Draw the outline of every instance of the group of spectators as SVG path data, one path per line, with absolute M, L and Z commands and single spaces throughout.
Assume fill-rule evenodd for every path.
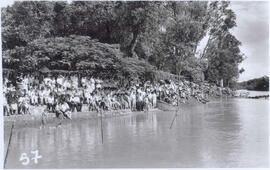
M 223 94 L 230 94 L 229 89 L 219 87 L 205 83 L 199 85 L 189 81 L 181 80 L 176 82 L 169 80 L 162 80 L 155 82 L 148 81 L 143 83 L 138 83 L 132 82 L 125 86 L 112 87 L 108 86 L 108 82 L 105 82 L 97 78 L 89 77 L 80 77 L 76 75 L 70 76 L 59 75 L 55 76 L 49 75 L 43 77 L 28 75 L 22 75 L 16 80 L 15 85 L 6 76 L 3 81 L 4 115 L 7 116 L 17 114 L 31 114 L 31 108 L 35 108 L 35 106 L 46 106 L 46 111 L 56 113 L 56 117 L 62 114 L 71 119 L 71 112 L 81 112 L 83 106 L 87 106 L 87 111 L 113 110 L 124 109 L 129 109 L 132 111 L 139 111 L 148 110 L 157 106 L 157 100 L 162 100 L 173 105 L 176 105 L 180 102 L 184 103 L 193 97 L 199 101 L 204 102 L 208 101 L 209 96 L 219 96 Z

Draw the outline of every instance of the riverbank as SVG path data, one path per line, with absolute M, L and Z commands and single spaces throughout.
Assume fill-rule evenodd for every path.
M 98 115 L 96 111 L 87 111 L 85 110 L 81 112 L 73 112 L 72 115 L 72 120 L 68 119 L 61 119 L 55 117 L 57 116 L 53 113 L 49 113 L 45 116 L 42 116 L 42 110 L 44 110 L 44 107 L 36 107 L 35 113 L 31 115 L 16 115 L 8 116 L 4 117 L 5 126 L 9 126 L 10 128 L 13 123 L 16 125 L 15 128 L 35 126 L 41 126 L 47 124 L 49 125 L 52 124 L 56 125 L 60 123 L 64 123 L 72 121 L 78 121 L 88 119 L 96 119 L 100 117 L 102 116 L 100 115 Z M 124 116 L 133 113 L 130 109 L 125 109 L 127 110 L 116 110 L 106 111 L 102 113 L 103 118 L 107 118 L 119 116 Z M 151 110 L 155 110 L 157 109 L 153 109 Z
M 54 113 L 49 113 L 45 116 L 47 117 L 42 117 L 42 114 L 46 107 L 47 106 L 30 106 L 30 111 L 31 115 L 28 114 L 24 115 L 18 115 L 4 116 L 4 119 L 5 125 L 8 124 L 11 126 L 12 123 L 15 123 L 17 125 L 41 125 L 45 123 L 56 122 L 54 121 L 59 121 L 59 119 L 56 119 L 56 117 Z M 86 105 L 83 105 L 82 110 L 82 112 L 73 112 L 72 115 L 72 120 L 83 119 L 97 118 L 98 116 L 96 111 L 88 111 Z M 103 117 L 108 118 L 106 117 L 120 116 L 127 115 L 133 113 L 130 109 L 125 109 L 123 110 L 114 110 L 106 111 L 103 113 Z M 179 104 L 181 108 L 182 107 L 192 105 L 203 104 L 194 98 L 190 98 L 187 102 Z M 221 97 L 212 97 L 208 99 L 211 100 L 209 101 L 214 100 Z M 150 109 L 152 110 L 156 110 L 159 108 L 154 108 L 156 109 Z M 64 121 L 70 121 L 65 119 L 64 119 Z
M 72 115 L 72 119 L 73 120 L 67 119 L 60 120 L 58 117 L 57 119 L 55 113 L 47 113 L 46 116 L 42 116 L 42 114 L 47 106 L 30 106 L 29 111 L 30 109 L 31 116 L 30 114 L 22 115 L 16 115 L 4 116 L 4 125 L 8 130 L 13 124 L 17 125 L 14 128 L 43 126 L 45 124 L 51 125 L 56 125 L 60 123 L 64 123 L 72 121 L 90 119 L 100 118 L 100 114 L 99 116 L 96 111 L 88 111 L 87 105 L 83 105 L 82 110 L 82 112 L 73 112 Z M 130 114 L 134 112 L 129 109 L 124 109 L 126 110 L 112 110 L 103 112 L 103 116 L 104 118 L 108 118 L 118 116 L 122 116 Z M 202 103 L 193 97 L 184 103 L 180 103 L 180 107 L 191 107 L 195 105 L 202 104 Z M 216 97 L 212 96 L 208 98 L 209 101 L 216 100 L 222 98 L 231 98 L 226 96 Z M 165 110 L 158 108 L 154 108 L 156 109 L 151 109 L 151 111 L 158 110 Z
M 265 98 L 265 99 L 269 98 L 269 91 L 258 91 L 242 90 L 236 90 L 236 91 L 234 96 L 240 98 L 245 98 L 256 99 Z

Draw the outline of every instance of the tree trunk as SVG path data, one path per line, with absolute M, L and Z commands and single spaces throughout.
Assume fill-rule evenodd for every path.
M 220 82 L 220 87 L 224 88 L 223 87 L 223 79 L 221 79 Z
M 209 43 L 212 37 L 211 36 L 210 34 L 206 45 L 203 51 L 201 58 L 204 58 L 205 56 L 206 51 L 209 45 Z
M 199 42 L 197 41 L 195 46 L 194 49 L 193 54 L 195 58 L 196 55 L 197 47 Z
M 133 37 L 131 42 L 129 46 L 128 47 L 128 56 L 130 57 L 134 57 L 134 51 L 137 44 L 137 43 L 139 32 L 140 31 L 137 30 L 133 31 Z

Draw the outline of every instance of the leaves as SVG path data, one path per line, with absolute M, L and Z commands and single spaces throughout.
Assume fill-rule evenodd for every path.
M 4 68 L 13 68 L 17 65 L 16 69 L 32 71 L 37 70 L 45 66 L 51 69 L 75 71 L 101 75 L 115 78 L 120 77 L 153 78 L 161 72 L 168 72 L 168 74 L 183 75 L 187 76 L 194 81 L 203 81 L 205 76 L 206 80 L 212 82 L 224 77 L 227 82 L 238 77 L 238 64 L 244 60 L 239 47 L 241 43 L 230 33 L 230 29 L 236 26 L 236 15 L 229 7 L 229 2 L 225 1 L 200 2 L 194 1 L 174 1 L 170 2 L 144 1 L 74 1 L 69 4 L 65 2 L 26 1 L 24 2 L 15 2 L 13 6 L 2 9 L 2 29 L 3 61 Z M 198 45 L 203 38 L 210 35 L 208 42 L 201 59 L 195 58 Z M 125 56 L 132 57 L 124 60 Z

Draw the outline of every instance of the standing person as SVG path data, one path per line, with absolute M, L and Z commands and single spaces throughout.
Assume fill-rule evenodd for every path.
M 90 93 L 88 100 L 88 105 L 89 109 L 87 110 L 91 111 L 96 110 L 96 103 L 94 97 L 92 93 Z
M 149 108 L 153 108 L 153 93 L 148 91 L 147 93 L 149 101 Z M 150 89 L 149 88 L 149 90 L 150 90 Z
M 156 91 L 155 89 L 152 93 L 152 100 L 153 108 L 156 108 L 157 106 L 157 96 Z
M 73 119 L 71 117 L 71 113 L 70 108 L 66 100 L 64 98 L 64 100 L 61 106 L 61 110 L 64 116 L 69 119 Z
M 19 98 L 18 96 L 18 114 L 25 114 L 24 103 L 23 105 L 24 101 L 23 103 L 24 99 L 24 96 L 20 96 Z
M 35 105 L 39 104 L 38 103 L 38 98 L 37 93 L 35 89 L 31 89 L 30 93 L 29 91 L 30 98 L 31 96 L 30 104 Z
M 136 92 L 133 90 L 132 90 L 130 95 L 131 103 L 131 111 L 135 111 L 136 109 Z
M 61 110 L 61 106 L 63 103 L 63 99 L 62 98 L 58 98 L 57 103 L 56 101 L 55 113 L 57 118 L 63 119 L 63 114 Z
M 44 87 L 40 87 L 42 88 L 40 89 L 38 94 L 39 98 L 39 100 L 38 100 L 40 105 L 44 105 L 44 98 L 45 92 L 44 91 Z
M 77 112 L 81 112 L 83 103 L 82 91 L 80 90 L 76 90 L 74 96 L 73 101 L 74 101 Z
M 143 110 L 146 112 L 148 112 L 150 107 L 150 105 L 149 96 L 147 95 L 145 95 L 143 100 L 144 102 L 144 106 Z
M 18 104 L 18 99 L 15 93 L 16 92 L 11 92 L 10 96 L 9 94 L 8 102 L 10 106 L 10 111 L 11 115 L 17 114 L 18 112 L 18 106 L 17 102 Z
M 143 111 L 144 105 L 144 101 L 145 93 L 142 88 L 139 88 L 137 91 L 137 110 L 139 111 Z
M 6 94 L 3 94 L 3 108 L 4 116 L 9 116 L 9 112 L 10 110 L 7 100 Z
M 107 103 L 106 100 L 105 96 L 103 95 L 102 94 L 101 100 L 99 102 L 99 108 L 101 109 L 98 109 L 102 112 L 103 112 L 108 109 L 108 107 L 106 103 Z
M 130 109 L 131 107 L 131 100 L 129 94 L 128 96 L 128 92 L 125 92 L 124 96 L 123 96 L 125 104 L 125 109 Z
M 52 93 L 53 92 L 50 92 L 48 97 L 47 98 L 46 102 L 48 110 L 49 111 L 54 111 L 55 107 L 54 102 L 54 97 Z
M 71 94 L 69 99 L 71 112 L 74 112 L 76 107 L 75 101 L 74 98 L 75 98 L 74 94 L 75 93 Z

